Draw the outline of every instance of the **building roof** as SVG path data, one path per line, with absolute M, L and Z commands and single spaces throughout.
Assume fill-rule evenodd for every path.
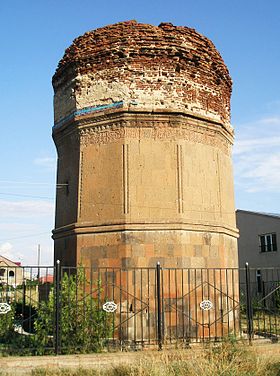
M 54 279 L 53 275 L 48 274 L 45 276 L 43 276 L 39 278 L 39 282 L 42 283 L 53 283 Z
M 272 217 L 280 219 L 280 214 L 275 213 L 259 212 L 250 211 L 246 210 L 238 209 L 237 208 L 236 213 L 240 212 L 253 215 L 265 216 Z
M 20 262 L 16 262 L 12 261 L 5 257 L 0 255 L 0 265 L 3 264 L 5 264 L 7 266 L 12 266 L 16 267 L 21 266 L 21 263 Z

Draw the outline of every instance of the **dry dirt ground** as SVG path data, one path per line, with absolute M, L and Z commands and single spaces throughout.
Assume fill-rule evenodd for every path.
M 155 350 L 151 351 L 125 352 L 109 353 L 78 355 L 43 356 L 5 357 L 0 358 L 0 374 L 18 376 L 24 375 L 25 376 L 30 375 L 32 370 L 39 368 L 49 369 L 66 368 L 76 369 L 79 368 L 100 368 L 116 366 L 115 365 L 132 363 L 136 360 L 147 359 L 154 359 L 165 354 L 168 356 L 172 355 L 172 352 L 176 352 L 176 350 L 164 350 L 160 352 Z M 280 361 L 280 344 L 274 344 L 262 343 L 260 344 L 254 344 L 252 348 L 261 358 L 268 359 L 274 359 Z M 204 349 L 200 346 L 194 345 L 189 349 L 183 350 L 191 357 L 198 357 Z

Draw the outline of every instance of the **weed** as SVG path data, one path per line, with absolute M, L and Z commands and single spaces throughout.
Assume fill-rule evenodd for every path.
M 234 342 L 229 341 L 208 348 L 202 351 L 198 350 L 191 350 L 172 352 L 164 352 L 158 356 L 143 358 L 132 363 L 100 368 L 101 369 L 80 369 L 73 370 L 66 369 L 50 370 L 33 370 L 32 376 L 110 376 L 208 376 L 280 376 L 280 362 L 271 360 L 267 361 L 261 359 L 254 353 L 252 349 Z

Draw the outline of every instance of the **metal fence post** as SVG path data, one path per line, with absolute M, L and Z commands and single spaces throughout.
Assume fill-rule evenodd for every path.
M 246 262 L 245 264 L 245 268 L 246 288 L 246 306 L 247 320 L 248 336 L 250 346 L 252 344 L 253 332 L 253 317 L 252 304 L 251 291 L 250 274 L 250 270 L 248 262 Z
M 23 283 L 23 313 L 22 311 L 23 315 L 24 315 L 26 303 L 26 281 L 24 278 Z
M 55 353 L 57 356 L 60 352 L 60 287 L 61 273 L 61 269 L 60 260 L 56 260 L 55 277 Z
M 158 346 L 158 350 L 162 350 L 162 321 L 161 302 L 161 269 L 160 262 L 158 262 L 156 268 L 156 275 L 157 299 L 157 322 Z

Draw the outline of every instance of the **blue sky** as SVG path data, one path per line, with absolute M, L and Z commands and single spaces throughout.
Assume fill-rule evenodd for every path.
M 235 128 L 236 138 L 234 150 L 234 162 L 236 207 L 250 210 L 280 213 L 280 90 L 280 47 L 280 4 L 279 0 L 261 1 L 180 0 L 166 1 L 138 1 L 36 0 L 22 1 L 0 1 L 0 17 L 1 47 L 0 51 L 1 81 L 0 99 L 1 107 L 1 131 L 0 146 L 1 164 L 0 187 L 0 254 L 30 264 L 35 264 L 37 259 L 37 244 L 41 245 L 42 253 L 41 260 L 42 264 L 52 263 L 52 241 L 50 236 L 54 223 L 55 169 L 56 152 L 51 137 L 51 129 L 53 122 L 52 90 L 51 79 L 59 60 L 74 38 L 89 30 L 109 24 L 130 19 L 157 25 L 163 21 L 194 28 L 212 40 L 222 55 L 233 79 L 232 110 L 232 123 Z

